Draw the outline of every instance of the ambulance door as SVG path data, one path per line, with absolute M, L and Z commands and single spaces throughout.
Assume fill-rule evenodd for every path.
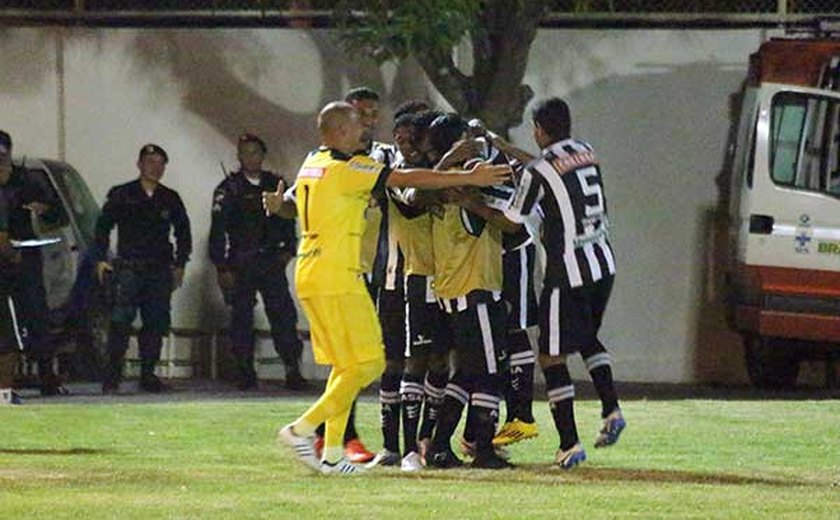
M 750 88 L 745 90 L 742 103 L 740 119 L 736 140 L 730 153 L 732 154 L 730 161 L 731 167 L 729 211 L 729 248 L 730 258 L 729 272 L 734 273 L 737 269 L 737 265 L 744 262 L 749 219 L 754 161 L 756 146 L 756 130 L 759 111 L 756 89 Z
M 751 265 L 826 271 L 840 271 L 840 94 L 815 89 L 765 84 L 759 91 L 759 106 L 752 187 L 746 208 L 749 212 L 744 263 Z

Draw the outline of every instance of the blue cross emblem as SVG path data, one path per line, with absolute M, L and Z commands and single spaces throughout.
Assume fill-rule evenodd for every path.
M 795 235 L 795 239 L 796 244 L 795 248 L 797 252 L 808 252 L 807 245 L 812 239 L 812 238 L 803 232 L 796 236 Z

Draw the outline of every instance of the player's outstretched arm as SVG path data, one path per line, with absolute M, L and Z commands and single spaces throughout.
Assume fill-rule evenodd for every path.
M 475 158 L 480 158 L 485 145 L 476 139 L 463 139 L 455 143 L 444 155 L 434 167 L 435 170 L 447 170 L 452 167 L 458 165 Z
M 484 124 L 480 119 L 474 118 L 468 122 L 469 130 L 470 135 L 478 137 L 482 136 L 490 140 L 490 142 L 504 154 L 517 160 L 523 164 L 527 164 L 537 157 L 522 149 L 517 147 L 499 135 L 487 129 Z
M 498 229 L 507 234 L 515 234 L 521 230 L 522 224 L 514 222 L 507 218 L 502 212 L 490 207 L 485 204 L 483 197 L 480 192 L 465 190 L 453 190 L 448 193 L 450 202 L 462 207 L 471 213 L 482 218 Z
M 414 169 L 396 170 L 388 177 L 386 185 L 390 187 L 412 187 L 430 189 L 437 189 L 461 186 L 489 186 L 501 184 L 511 176 L 511 168 L 507 165 L 493 165 L 485 163 L 480 163 L 470 170 L 451 170 L 445 173 L 427 169 Z
M 488 132 L 488 136 L 496 147 L 506 155 L 514 158 L 523 164 L 527 164 L 536 158 L 536 156 L 516 146 L 502 138 L 502 137 L 492 133 L 493 132 Z

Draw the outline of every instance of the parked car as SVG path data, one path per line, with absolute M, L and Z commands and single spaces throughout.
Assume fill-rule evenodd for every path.
M 60 201 L 62 212 L 48 227 L 38 220 L 34 227 L 39 238 L 56 238 L 60 241 L 42 247 L 44 284 L 46 289 L 49 315 L 44 318 L 49 322 L 50 338 L 57 348 L 60 372 L 71 379 L 98 380 L 107 324 L 105 309 L 107 308 L 105 295 L 95 282 L 93 260 L 90 253 L 99 209 L 83 178 L 69 163 L 48 159 L 21 158 L 14 161 L 18 166 L 23 166 L 31 177 L 52 193 L 54 200 Z M 27 379 L 27 365 L 25 364 L 21 375 L 25 383 Z

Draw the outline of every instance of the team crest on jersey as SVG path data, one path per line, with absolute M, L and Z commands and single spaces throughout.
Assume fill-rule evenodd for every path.
M 324 168 L 306 167 L 300 170 L 298 177 L 301 178 L 321 178 L 324 176 L 325 170 Z

